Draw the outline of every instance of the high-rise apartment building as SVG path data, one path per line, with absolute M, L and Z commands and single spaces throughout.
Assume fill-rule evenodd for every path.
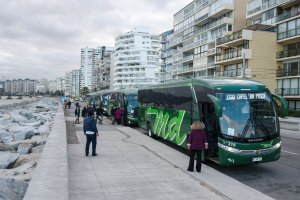
M 25 79 L 26 80 L 20 79 L 15 79 L 11 80 L 6 80 L 4 86 L 4 91 L 9 94 L 16 95 L 32 95 L 35 93 L 36 89 L 36 82 L 35 80 Z
M 208 77 L 215 76 L 216 68 L 215 57 L 216 51 L 215 42 L 216 44 L 216 39 L 230 34 L 235 31 L 242 29 L 246 26 L 246 9 L 247 1 L 239 0 L 194 0 L 174 15 L 174 19 L 173 23 L 174 27 L 174 33 L 169 39 L 169 47 L 173 49 L 172 56 L 172 67 L 168 67 L 167 74 L 170 74 L 169 78 L 176 79 L 181 79 L 193 77 L 206 76 Z
M 131 31 L 116 37 L 115 42 L 114 68 L 114 72 L 113 89 L 125 89 L 138 88 L 143 86 L 148 85 L 156 84 L 160 82 L 160 78 L 159 49 L 160 43 L 159 36 L 151 33 L 149 28 L 139 27 L 140 28 L 135 28 Z
M 57 86 L 57 90 L 63 93 L 65 92 L 65 77 L 57 77 L 56 80 Z
M 71 96 L 75 96 L 79 97 L 80 93 L 80 70 L 72 70 L 71 74 L 72 78 L 71 83 Z
M 97 69 L 97 85 L 99 89 L 97 90 L 101 90 L 110 89 L 110 80 L 111 78 L 110 73 L 112 64 L 111 59 L 111 54 L 114 52 L 107 52 L 101 59 L 99 63 L 99 65 Z
M 72 90 L 72 72 L 66 72 L 65 75 L 65 96 L 72 96 L 72 92 L 71 94 Z
M 162 83 L 166 81 L 168 76 L 166 72 L 167 72 L 168 64 L 167 60 L 173 55 L 168 52 L 172 52 L 171 51 L 169 47 L 168 38 L 173 32 L 173 30 L 169 30 L 169 31 L 164 32 L 159 36 L 160 38 L 160 50 L 159 48 L 160 64 L 161 68 L 160 69 L 160 82 Z
M 96 73 L 96 69 L 98 66 L 101 59 L 108 52 L 114 51 L 112 47 L 101 46 L 103 47 L 98 46 L 96 49 L 92 48 L 82 48 L 81 51 L 81 58 L 80 79 L 80 89 L 84 88 L 82 87 L 87 87 L 88 89 L 92 91 L 97 90 L 96 83 L 96 78 L 97 80 Z
M 251 24 L 268 25 L 270 30 L 276 31 L 277 50 L 276 57 L 276 61 L 274 73 L 276 73 L 276 93 L 285 97 L 289 104 L 289 109 L 296 110 L 300 110 L 300 0 L 248 0 L 247 13 L 247 20 L 253 22 Z

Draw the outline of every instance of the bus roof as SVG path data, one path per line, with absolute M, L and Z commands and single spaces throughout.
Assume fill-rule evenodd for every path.
M 259 82 L 247 79 L 243 79 L 233 78 L 225 77 L 227 78 L 195 78 L 183 80 L 176 80 L 165 83 L 154 85 L 149 86 L 144 88 L 140 88 L 140 90 L 146 89 L 161 88 L 165 88 L 183 86 L 187 86 L 196 85 L 203 86 L 210 89 L 218 91 L 219 90 L 224 92 L 228 92 L 251 91 L 253 90 L 258 91 L 264 91 L 268 88 L 265 85 Z
M 104 94 L 110 94 L 117 93 L 132 94 L 137 94 L 137 89 L 126 89 L 128 90 L 121 89 L 117 90 L 113 90 L 105 89 L 107 90 L 96 91 L 98 92 L 89 93 L 88 96 L 94 96 Z

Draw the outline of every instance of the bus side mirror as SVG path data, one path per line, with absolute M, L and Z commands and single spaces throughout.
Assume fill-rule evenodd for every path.
M 272 98 L 275 103 L 277 108 L 277 112 L 279 113 L 280 117 L 285 117 L 287 115 L 288 111 L 288 104 L 286 100 L 282 97 L 278 95 L 272 94 Z
M 211 100 L 214 105 L 215 112 L 217 117 L 222 117 L 222 109 L 220 101 L 218 98 L 210 94 L 207 94 L 207 95 Z

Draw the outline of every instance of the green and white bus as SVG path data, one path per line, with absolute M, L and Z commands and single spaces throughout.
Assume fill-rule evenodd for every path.
M 270 162 L 280 159 L 281 143 L 278 115 L 283 116 L 287 114 L 287 102 L 281 97 L 270 93 L 267 87 L 261 83 L 245 79 L 215 78 L 205 78 L 201 79 L 193 79 L 177 81 L 152 86 L 138 90 L 138 99 L 139 103 L 138 114 L 139 126 L 147 130 L 150 137 L 159 137 L 172 142 L 182 147 L 187 148 L 187 140 L 192 122 L 198 120 L 202 120 L 205 124 L 209 144 L 209 148 L 204 156 L 224 166 L 229 166 L 253 163 Z
M 87 102 L 91 105 L 101 105 L 104 111 L 104 115 L 110 117 L 111 117 L 112 109 L 118 107 L 120 107 L 123 111 L 122 120 L 124 125 L 136 125 L 138 124 L 137 117 L 137 108 L 138 104 L 137 97 L 137 90 L 105 90 L 98 92 L 89 94 L 88 97 L 89 101 Z

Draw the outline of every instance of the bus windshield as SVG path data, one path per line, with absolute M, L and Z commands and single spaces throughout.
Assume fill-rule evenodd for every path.
M 237 138 L 241 140 L 246 140 L 249 142 L 257 141 L 261 141 L 267 138 L 272 138 L 279 135 L 279 128 L 276 114 L 275 109 L 272 103 L 270 94 L 265 92 L 258 93 L 220 93 L 215 95 L 220 99 L 222 107 L 222 116 L 219 120 L 222 134 L 226 137 L 227 136 Z
M 109 94 L 105 94 L 103 95 L 102 96 L 102 106 L 107 106 L 109 101 L 110 95 Z
M 137 95 L 131 95 L 127 96 L 128 105 L 127 108 L 127 112 L 131 114 L 134 114 L 136 109 L 138 105 Z

